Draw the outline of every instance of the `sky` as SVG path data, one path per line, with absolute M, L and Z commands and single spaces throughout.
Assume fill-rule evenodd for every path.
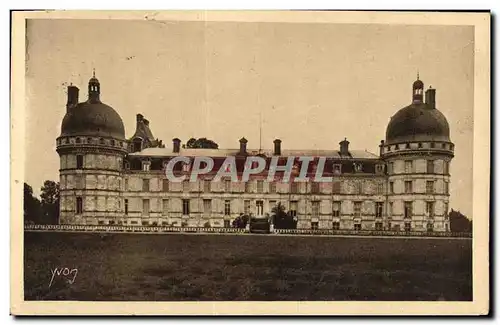
M 170 147 L 172 138 L 178 137 L 185 143 L 189 138 L 207 137 L 218 143 L 220 148 L 238 148 L 240 137 L 246 137 L 249 148 L 258 148 L 261 129 L 262 148 L 272 148 L 274 138 L 282 139 L 282 149 L 337 149 L 341 140 L 348 138 L 351 149 L 367 150 L 376 154 L 390 118 L 401 108 L 411 103 L 411 88 L 418 71 L 426 89 L 430 86 L 437 89 L 436 106 L 447 118 L 456 155 L 451 164 L 450 207 L 472 218 L 472 181 L 474 30 L 472 26 L 457 26 L 309 23 L 86 20 L 36 20 L 28 21 L 26 59 L 26 181 L 38 193 L 45 179 L 58 180 L 59 160 L 55 144 L 66 109 L 66 87 L 70 82 L 80 87 L 80 101 L 86 101 L 88 81 L 94 68 L 101 85 L 101 100 L 115 109 L 123 119 L 127 138 L 134 134 L 136 114 L 141 112 L 149 121 L 154 135 Z

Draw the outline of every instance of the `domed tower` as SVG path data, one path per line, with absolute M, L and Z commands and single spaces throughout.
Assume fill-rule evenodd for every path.
M 386 162 L 388 177 L 387 212 L 386 229 L 413 231 L 450 231 L 448 215 L 449 204 L 450 162 L 454 155 L 454 145 L 450 139 L 449 125 L 445 117 L 436 107 L 436 90 L 431 87 L 426 91 L 424 100 L 424 83 L 417 77 L 412 88 L 412 104 L 401 109 L 391 118 L 386 131 L 386 139 L 382 141 L 380 146 L 381 156 Z
M 78 97 L 79 89 L 71 84 L 68 89 L 67 112 L 62 121 L 61 134 L 57 139 L 57 151 L 60 157 L 60 224 L 113 224 L 122 215 L 123 207 L 121 200 L 123 159 L 127 152 L 127 143 L 125 139 L 124 125 L 120 116 L 113 108 L 101 102 L 100 97 L 100 84 L 94 73 L 88 84 L 88 97 L 87 101 L 79 103 Z

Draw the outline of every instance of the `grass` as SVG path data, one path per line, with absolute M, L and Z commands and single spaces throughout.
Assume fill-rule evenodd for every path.
M 164 301 L 187 300 L 195 301 L 226 300 L 249 300 L 253 301 L 302 300 L 413 300 L 472 300 L 472 241 L 451 239 L 354 238 L 240 235 L 183 235 L 111 234 L 103 236 L 98 234 L 25 232 L 25 259 L 24 276 L 26 300 L 139 301 Z M 73 284 L 69 282 L 74 276 L 56 275 L 49 289 L 52 271 L 55 267 L 79 270 Z

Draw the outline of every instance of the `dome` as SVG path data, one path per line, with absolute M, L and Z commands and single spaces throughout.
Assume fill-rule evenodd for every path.
M 111 137 L 119 139 L 125 139 L 125 134 L 123 122 L 118 113 L 111 107 L 99 101 L 87 101 L 76 105 L 76 106 L 69 109 L 63 119 L 61 127 L 61 136 L 78 135 Z
M 424 103 L 414 103 L 399 110 L 391 119 L 386 131 L 386 144 L 414 141 L 443 141 L 450 142 L 449 132 L 449 125 L 444 115 L 438 110 L 429 106 Z

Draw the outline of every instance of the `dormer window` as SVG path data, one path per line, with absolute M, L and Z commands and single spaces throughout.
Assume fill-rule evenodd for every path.
M 340 164 L 333 164 L 333 174 L 336 175 L 340 175 L 342 172 L 342 165 Z
M 362 164 L 360 163 L 353 163 L 353 168 L 355 172 L 361 172 L 363 168 Z
M 87 137 L 87 143 L 90 144 L 94 141 L 91 140 L 93 139 L 89 137 L 88 139 Z
M 105 140 L 102 138 L 100 138 L 99 141 L 100 144 L 103 145 L 105 144 Z
M 78 136 L 76 139 L 76 143 L 78 144 L 81 143 L 81 140 Z
M 191 168 L 191 162 L 186 162 L 188 163 L 183 163 L 182 168 L 183 172 L 189 172 Z
M 150 161 L 143 161 L 142 164 L 142 170 L 145 171 L 149 171 L 150 169 Z
M 406 149 L 410 149 L 411 147 L 410 148 L 410 143 L 407 143 L 406 145 Z
M 383 173 L 384 173 L 384 165 L 382 164 L 377 164 L 376 167 L 376 173 L 380 174 Z
M 110 142 L 111 146 L 115 146 L 115 140 L 111 139 L 113 140 L 110 140 Z

